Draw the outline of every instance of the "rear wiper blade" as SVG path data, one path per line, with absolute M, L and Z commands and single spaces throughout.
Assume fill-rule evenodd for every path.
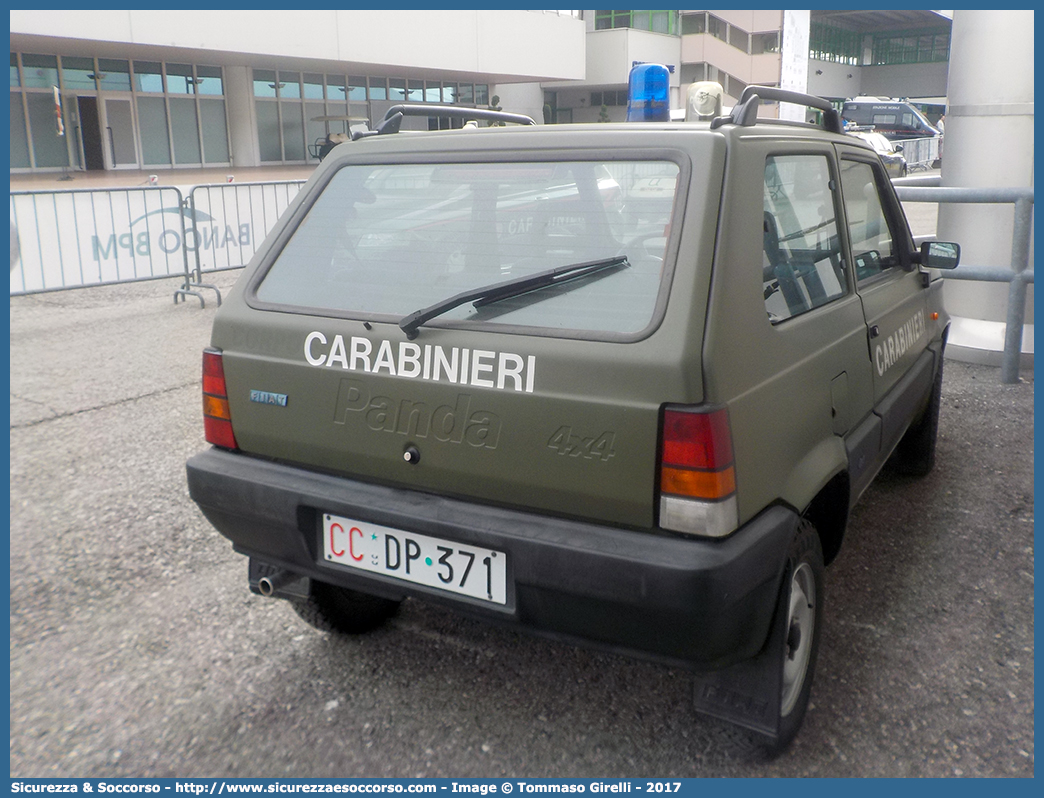
M 416 337 L 418 328 L 429 320 L 471 301 L 478 308 L 498 301 L 574 280 L 606 270 L 630 265 L 625 254 L 612 257 L 559 267 L 461 293 L 405 316 L 398 324 L 411 341 Z

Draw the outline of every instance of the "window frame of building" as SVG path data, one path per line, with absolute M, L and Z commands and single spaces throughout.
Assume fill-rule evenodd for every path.
M 781 31 L 770 31 L 768 32 L 759 32 L 750 34 L 750 55 L 775 54 L 779 54 L 781 47 Z
M 147 61 L 143 60 L 139 61 L 135 60 L 132 69 L 132 91 L 137 94 L 154 94 L 161 95 L 165 93 L 165 81 L 162 62 Z M 147 83 L 142 79 L 151 78 Z M 158 79 L 158 89 L 154 84 Z
M 370 102 L 457 103 L 482 107 L 488 104 L 489 84 L 458 83 L 415 78 L 309 73 L 268 69 L 254 69 L 252 82 L 257 112 L 257 134 L 262 164 L 299 164 L 314 160 L 314 145 L 331 133 L 346 132 L 347 126 L 335 121 L 312 122 L 313 118 L 320 116 L 370 116 Z M 430 129 L 453 126 L 453 122 L 442 123 L 435 117 Z M 320 98 L 316 90 L 320 76 L 324 86 L 324 98 Z M 299 117 L 303 122 L 303 131 L 298 125 Z M 297 142 L 302 139 L 303 152 Z M 278 143 L 275 133 L 279 130 Z
M 369 114 L 369 99 L 376 99 L 387 91 L 387 79 L 353 75 L 260 69 L 254 69 L 255 101 L 259 103 L 257 132 L 262 163 L 301 164 L 315 159 L 313 145 L 323 142 L 328 134 L 347 132 L 348 121 L 318 120 L 319 117 L 348 117 L 362 109 L 357 115 L 361 116 Z M 275 75 L 272 85 L 276 96 L 271 95 L 256 77 L 260 75 Z M 274 103 L 275 116 L 270 107 L 265 103 Z M 274 134 L 279 130 L 278 143 Z
M 940 28 L 935 29 L 881 33 L 873 36 L 871 64 L 876 65 L 886 65 L 945 62 L 949 59 L 951 40 L 951 31 Z
M 112 92 L 130 92 L 132 88 L 131 72 L 129 59 L 98 58 L 96 72 L 97 87 L 99 91 Z
M 756 53 L 752 51 L 752 44 L 756 37 L 762 37 L 769 34 L 750 32 L 738 26 L 732 24 L 708 11 L 681 12 L 678 29 L 682 35 L 709 35 L 747 55 L 760 54 L 765 50 L 760 50 Z M 778 52 L 778 38 L 779 32 L 774 32 L 777 38 L 776 47 Z
M 166 94 L 171 95 L 187 96 L 196 94 L 196 89 L 194 69 L 192 64 L 164 62 L 164 68 L 166 75 Z M 182 80 L 186 88 L 181 92 Z
M 12 113 L 11 170 L 44 171 L 93 168 L 79 118 L 82 102 L 109 103 L 108 109 L 119 121 L 125 147 L 119 163 L 107 163 L 106 168 L 158 168 L 225 166 L 231 164 L 224 71 L 218 66 L 89 56 L 75 56 L 12 52 Z M 58 87 L 63 109 L 64 137 L 54 136 L 54 87 Z M 171 91 L 171 76 L 184 79 L 184 91 Z M 26 68 L 44 72 L 26 83 Z
M 679 35 L 681 28 L 678 11 L 666 9 L 639 9 L 637 10 L 595 10 L 595 30 L 607 30 L 621 28 L 627 28 L 671 35 Z
M 750 41 L 750 34 L 747 32 L 733 25 L 729 25 L 728 36 L 728 44 L 744 53 L 749 55 Z
M 863 34 L 820 22 L 812 22 L 810 26 L 809 39 L 809 58 L 816 60 L 853 66 L 859 66 L 862 60 Z
M 144 155 L 153 145 L 147 146 L 141 123 L 142 113 L 141 98 L 135 97 L 135 105 L 139 120 L 138 129 L 143 167 L 207 167 L 228 165 L 232 162 L 228 132 L 227 103 L 224 93 L 225 81 L 223 68 L 212 64 L 175 64 L 179 68 L 173 75 L 185 80 L 186 92 L 171 91 L 171 71 L 167 62 L 162 62 L 163 80 L 166 91 L 162 93 L 168 136 L 167 143 L 171 158 L 168 162 L 150 163 Z M 204 126 L 204 118 L 223 120 L 224 127 L 221 136 L 211 136 L 211 125 Z M 214 92 L 212 88 L 215 77 L 221 93 Z M 133 60 L 131 86 L 136 85 Z M 160 93 L 149 92 L 146 97 L 160 97 Z M 188 75 L 181 71 L 183 66 L 188 66 Z M 219 114 L 211 113 L 220 104 Z M 208 86 L 204 92 L 200 90 L 203 85 Z M 188 135 L 194 128 L 195 136 Z M 175 86 L 180 87 L 175 79 Z
M 628 102 L 628 90 L 621 90 L 609 89 L 611 90 L 593 91 L 590 94 L 590 107 L 597 108 L 602 106 L 611 107 L 616 107 L 627 106 Z
M 348 75 L 344 86 L 344 95 L 347 102 L 367 102 L 368 98 L 368 82 L 366 76 Z M 329 95 L 331 86 L 330 79 L 339 77 L 341 76 L 326 75 L 327 93 L 327 99 L 332 99 Z M 334 85 L 335 90 L 341 88 L 339 85 Z
M 368 88 L 368 100 L 386 101 L 391 99 L 389 92 L 389 82 L 387 77 L 368 76 L 367 80 Z
M 50 90 L 52 86 L 59 85 L 59 65 L 57 55 L 29 53 L 19 53 L 22 69 L 21 89 L 39 89 Z M 28 69 L 35 69 L 38 73 L 35 80 L 29 80 L 28 75 Z M 40 63 L 26 63 L 27 57 Z M 46 70 L 46 74 L 42 73 Z
M 707 33 L 723 42 L 728 43 L 728 32 L 729 24 L 724 20 L 708 12 L 707 17 Z
M 324 99 L 304 96 L 304 73 L 294 70 L 253 69 L 254 98 L 257 117 L 257 133 L 261 163 L 303 164 L 308 162 L 310 140 L 316 136 L 318 129 L 309 123 L 312 116 L 322 116 L 334 111 L 333 115 L 344 115 L 347 110 L 347 100 L 330 100 L 330 78 L 343 81 L 344 77 L 322 74 Z M 264 79 L 257 79 L 258 74 L 267 75 L 275 74 L 275 79 L 266 87 L 274 89 L 275 98 L 265 90 Z M 307 73 L 313 77 L 318 77 L 320 73 Z M 339 87 L 336 82 L 332 84 L 335 91 Z M 324 122 L 323 134 L 328 130 Z M 275 107 L 274 117 L 270 105 Z M 274 134 L 278 129 L 278 142 Z M 279 158 L 274 157 L 278 151 Z
M 90 57 L 64 56 L 60 60 L 61 88 L 65 91 L 71 92 L 88 91 L 97 91 L 98 85 L 96 68 L 94 59 Z
M 629 28 L 631 25 L 631 10 L 595 10 L 595 30 L 603 30 L 619 28 Z
M 698 35 L 707 33 L 707 11 L 689 12 L 684 10 L 681 15 L 680 30 L 682 35 Z

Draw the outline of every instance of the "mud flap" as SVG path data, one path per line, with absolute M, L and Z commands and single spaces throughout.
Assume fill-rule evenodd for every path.
M 718 671 L 694 674 L 694 707 L 697 712 L 746 728 L 765 736 L 774 742 L 779 738 L 783 671 L 783 659 L 785 655 L 786 609 L 783 593 L 787 583 L 784 579 L 767 641 L 761 652 L 753 658 Z

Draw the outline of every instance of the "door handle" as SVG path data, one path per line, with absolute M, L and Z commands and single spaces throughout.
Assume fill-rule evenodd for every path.
M 880 330 L 878 325 L 870 325 L 869 330 L 870 338 L 877 338 L 880 334 Z

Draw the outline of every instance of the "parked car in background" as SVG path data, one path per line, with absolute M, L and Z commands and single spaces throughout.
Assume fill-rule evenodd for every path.
M 908 164 L 903 154 L 903 144 L 895 144 L 882 134 L 877 132 L 856 131 L 851 134 L 858 137 L 871 145 L 880 158 L 890 178 L 905 177 L 908 172 Z

